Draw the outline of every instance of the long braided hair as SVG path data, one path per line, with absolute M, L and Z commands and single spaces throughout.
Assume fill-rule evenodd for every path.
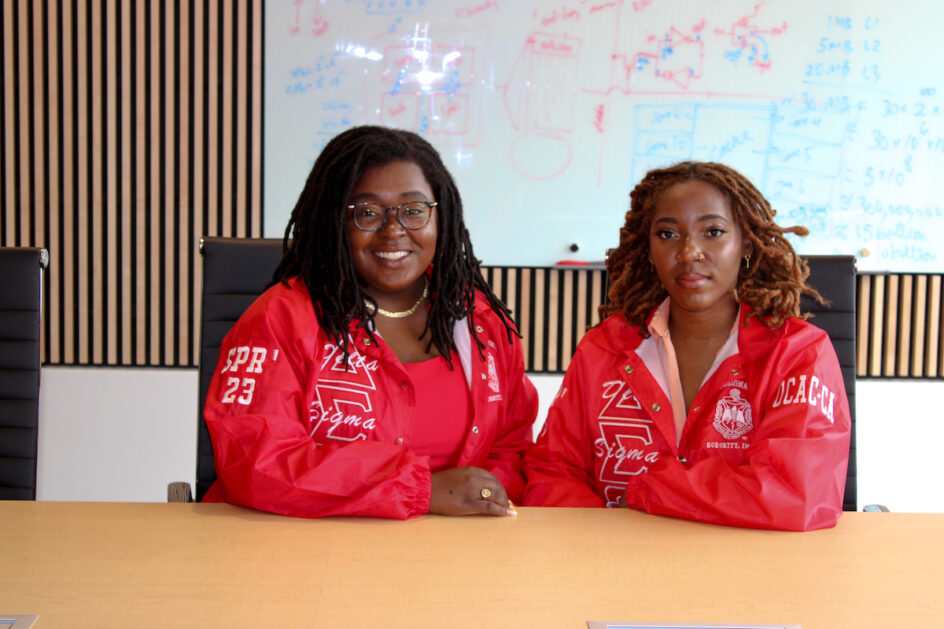
M 629 324 L 639 326 L 641 335 L 646 336 L 646 320 L 651 310 L 665 299 L 667 293 L 650 267 L 650 230 L 653 213 L 663 193 L 673 185 L 693 180 L 705 182 L 717 188 L 727 199 L 734 219 L 740 226 L 743 237 L 753 244 L 749 268 L 742 264 L 739 271 L 735 298 L 749 305 L 764 324 L 771 328 L 778 328 L 789 317 L 808 318 L 800 312 L 800 297 L 805 293 L 824 304 L 820 294 L 805 284 L 810 272 L 806 262 L 797 255 L 785 234 L 808 235 L 808 230 L 802 226 L 781 227 L 774 222 L 775 213 L 770 204 L 745 176 L 721 163 L 685 161 L 663 169 L 650 170 L 630 194 L 631 205 L 620 233 L 619 247 L 608 256 L 607 267 L 611 285 L 608 294 L 608 303 L 599 308 L 600 318 L 621 312 Z
M 317 158 L 285 230 L 282 259 L 275 271 L 271 285 L 299 276 L 307 287 L 320 325 L 343 352 L 346 362 L 350 352 L 348 331 L 353 320 L 360 320 L 375 343 L 373 319 L 375 302 L 367 294 L 354 268 L 346 228 L 346 206 L 357 183 L 367 170 L 397 161 L 413 162 L 420 167 L 437 201 L 437 242 L 429 280 L 430 304 L 426 326 L 420 338 L 431 333 L 427 351 L 434 345 L 452 368 L 451 354 L 455 348 L 452 331 L 455 321 L 468 317 L 470 331 L 474 330 L 474 290 L 481 291 L 504 324 L 510 341 L 516 332 L 510 311 L 494 294 L 482 276 L 479 260 L 475 258 L 463 217 L 462 202 L 456 185 L 434 147 L 416 133 L 377 126 L 358 126 L 343 132 L 330 141 Z M 472 333 L 481 356 L 485 345 Z

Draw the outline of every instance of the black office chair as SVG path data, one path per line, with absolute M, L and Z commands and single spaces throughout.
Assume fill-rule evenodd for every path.
M 851 256 L 804 256 L 810 268 L 808 284 L 819 292 L 829 303 L 823 306 L 805 296 L 801 304 L 802 311 L 812 314 L 811 322 L 827 332 L 835 350 L 842 371 L 846 393 L 848 397 L 852 427 L 843 509 L 847 511 L 857 511 L 857 486 L 855 407 L 856 329 L 856 277 L 855 258 Z
M 42 271 L 48 263 L 48 254 L 45 249 L 31 248 L 0 248 L 0 500 L 35 500 L 40 370 L 40 332 L 42 295 Z
M 263 292 L 282 256 L 282 239 L 218 238 L 201 238 L 200 246 L 203 262 L 202 308 L 199 377 L 197 460 L 195 497 L 198 502 L 216 479 L 212 444 L 203 416 L 204 401 L 216 366 L 222 341 L 233 325 L 253 301 Z M 168 485 L 168 502 L 189 502 L 192 498 L 189 483 L 175 482 Z

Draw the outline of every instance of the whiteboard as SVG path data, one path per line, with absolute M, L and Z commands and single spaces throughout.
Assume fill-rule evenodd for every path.
M 381 124 L 419 131 L 436 146 L 459 184 L 476 253 L 488 265 L 547 265 L 563 260 L 600 261 L 617 242 L 630 191 L 648 169 L 687 159 L 723 161 L 747 175 L 776 207 L 780 224 L 806 224 L 812 236 L 793 240 L 801 254 L 856 254 L 860 271 L 944 272 L 944 205 L 939 185 L 944 179 L 944 3 L 937 0 L 856 1 L 540 0 L 279 0 L 266 4 L 265 83 L 265 235 L 280 237 L 317 154 L 331 137 L 354 124 Z

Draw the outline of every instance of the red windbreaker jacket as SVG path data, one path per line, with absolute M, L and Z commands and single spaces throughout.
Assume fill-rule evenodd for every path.
M 734 526 L 773 529 L 802 530 L 832 527 L 841 513 L 851 426 L 848 404 L 838 361 L 826 332 L 800 319 L 788 319 L 779 329 L 769 329 L 742 304 L 736 353 L 723 361 L 705 380 L 693 401 L 678 446 L 671 403 L 637 353 L 643 343 L 655 343 L 653 338 L 644 339 L 619 314 L 610 317 L 582 338 L 537 442 L 526 458 L 527 487 L 524 504 L 551 506 L 615 506 L 622 495 L 629 506 L 653 513 Z
M 218 479 L 203 500 L 222 501 L 293 516 L 363 515 L 403 519 L 428 512 L 431 486 L 428 457 L 415 455 L 408 447 L 413 423 L 415 385 L 391 349 L 380 339 L 374 344 L 363 328 L 351 325 L 351 362 L 345 367 L 340 351 L 318 324 L 308 292 L 301 281 L 292 281 L 289 287 L 280 284 L 269 289 L 254 302 L 222 342 L 219 362 L 208 392 L 204 415 L 213 442 Z M 480 356 L 465 320 L 456 323 L 454 331 L 460 362 L 471 391 L 473 419 L 462 446 L 458 466 L 480 466 L 496 475 L 514 502 L 519 502 L 524 488 L 522 457 L 531 442 L 531 430 L 537 411 L 537 392 L 525 374 L 520 343 L 516 336 L 510 343 L 504 326 L 482 294 L 475 295 L 475 335 L 485 344 L 484 358 Z

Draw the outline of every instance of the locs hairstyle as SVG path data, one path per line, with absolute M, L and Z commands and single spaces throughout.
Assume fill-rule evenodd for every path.
M 599 308 L 601 318 L 621 312 L 629 323 L 640 328 L 640 333 L 645 335 L 645 323 L 651 309 L 663 301 L 667 295 L 656 274 L 650 267 L 650 229 L 653 212 L 662 194 L 673 185 L 696 179 L 712 185 L 725 196 L 744 237 L 753 244 L 749 267 L 741 264 L 736 289 L 736 298 L 754 308 L 751 316 L 758 315 L 767 327 L 777 328 L 789 317 L 808 318 L 800 310 L 800 297 L 804 292 L 823 304 L 823 298 L 805 283 L 810 271 L 807 265 L 796 253 L 784 233 L 807 236 L 808 230 L 801 226 L 781 227 L 774 222 L 775 212 L 768 202 L 746 177 L 729 167 L 719 163 L 686 161 L 663 169 L 650 170 L 630 194 L 631 205 L 620 233 L 619 247 L 608 256 L 607 266 L 611 284 L 608 295 L 608 303 Z
M 481 291 L 503 322 L 510 339 L 516 333 L 510 312 L 494 294 L 482 277 L 479 260 L 475 258 L 463 217 L 462 202 L 456 185 L 437 152 L 428 142 L 415 133 L 378 126 L 362 126 L 349 129 L 332 139 L 318 156 L 286 227 L 283 243 L 283 256 L 274 274 L 272 285 L 299 276 L 308 289 L 320 325 L 342 350 L 346 360 L 350 350 L 346 333 L 353 319 L 373 322 L 372 310 L 365 305 L 366 300 L 376 305 L 366 293 L 354 269 L 345 226 L 347 205 L 355 185 L 368 169 L 401 160 L 414 163 L 420 167 L 435 196 L 438 233 L 430 280 L 430 308 L 426 328 L 430 333 L 430 346 L 435 345 L 452 367 L 451 356 L 455 346 L 451 330 L 455 321 L 469 316 L 469 328 L 481 354 L 485 346 L 474 333 L 473 308 L 475 288 Z M 375 340 L 372 325 L 367 325 L 367 333 Z

